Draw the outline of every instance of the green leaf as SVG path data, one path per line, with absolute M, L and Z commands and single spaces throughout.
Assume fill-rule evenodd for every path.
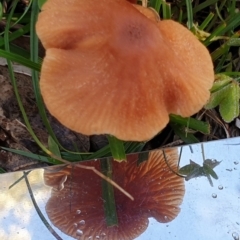
M 228 85 L 228 83 L 232 82 L 233 78 L 230 77 L 226 75 L 222 74 L 217 74 L 215 77 L 215 81 L 211 89 L 211 91 L 212 93 L 217 91 L 219 90 L 227 85 Z
M 107 145 L 101 149 L 94 153 L 89 153 L 81 154 L 82 159 L 93 159 L 107 157 L 112 156 L 111 151 L 110 145 L 109 144 Z M 124 142 L 124 145 L 125 153 L 129 153 L 140 152 L 144 146 L 146 144 L 143 142 Z M 67 153 L 63 153 L 65 157 L 65 155 Z
M 109 143 L 108 145 L 107 145 L 100 149 L 96 152 L 92 154 L 87 157 L 88 160 L 93 159 L 105 157 L 111 156 L 111 151 Z
M 25 7 L 24 11 L 20 16 L 19 18 L 17 18 L 13 25 L 10 26 L 12 27 L 16 25 L 21 22 L 21 20 L 26 16 L 24 15 L 28 15 L 27 14 L 31 8 L 31 7 L 33 0 L 30 0 L 26 7 Z
M 206 174 L 206 176 L 211 186 L 212 187 L 213 187 L 213 183 L 210 175 L 208 174 Z
M 219 109 L 221 116 L 225 122 L 230 122 L 234 120 L 239 114 L 239 103 L 240 93 L 239 84 L 238 82 L 234 80 L 229 84 L 229 76 L 224 79 L 216 82 L 214 89 L 220 89 L 212 93 L 208 103 L 205 106 L 206 109 L 211 109 L 217 107 L 219 104 Z
M 13 149 L 2 147 L 0 147 L 2 149 L 6 151 L 7 151 L 17 154 L 27 157 L 37 160 L 51 164 L 61 164 L 63 163 L 59 161 L 52 158 L 40 155 L 34 154 L 33 153 L 21 150 Z
M 171 6 L 168 2 L 167 4 L 166 1 L 162 1 L 162 5 L 163 19 L 171 19 L 171 14 L 172 16 L 171 11 Z
M 190 164 L 186 165 L 183 167 L 179 169 L 179 173 L 183 175 L 186 175 L 185 180 L 187 181 L 193 178 L 200 177 L 200 176 L 204 176 L 204 172 L 202 167 L 198 164 L 191 160 L 190 159 Z
M 204 176 L 203 168 L 201 167 L 194 169 L 193 171 L 188 174 L 185 178 L 186 181 L 188 181 L 193 178 Z
M 222 56 L 225 56 L 225 54 L 229 54 L 228 53 L 230 49 L 230 47 L 235 41 L 235 39 L 239 39 L 240 33 L 238 32 L 237 32 L 233 34 L 227 42 L 225 42 L 216 49 L 211 53 L 212 60 L 215 62 L 216 60 Z M 226 59 L 226 56 L 224 59 L 224 63 Z
M 173 123 L 170 123 L 170 125 L 174 131 L 176 135 L 178 135 L 185 143 L 190 144 L 194 143 L 198 143 L 200 141 L 191 133 L 187 133 L 183 127 L 181 125 Z
M 203 169 L 206 175 L 211 175 L 214 179 L 218 179 L 218 177 L 214 170 L 209 166 L 207 165 L 209 164 L 204 163 L 203 165 Z
M 210 13 L 209 14 L 201 24 L 199 27 L 199 30 L 204 30 L 208 25 L 214 16 L 214 15 L 212 12 Z
M 38 5 L 39 9 L 42 9 L 42 7 L 47 0 L 38 0 Z
M 229 123 L 230 122 L 234 120 L 239 114 L 239 85 L 238 83 L 234 81 L 230 86 L 227 91 L 227 96 L 221 101 L 219 109 L 221 115 L 224 121 Z
M 193 161 L 191 160 L 190 159 L 190 164 L 186 165 L 181 168 L 180 168 L 178 172 L 183 175 L 188 175 L 195 171 L 195 170 L 200 168 L 201 166 Z
M 126 157 L 123 141 L 122 141 L 111 135 L 107 135 L 112 155 L 114 159 L 115 160 L 120 162 L 122 161 L 126 161 Z
M 195 8 L 194 6 L 193 13 L 195 14 L 205 8 L 209 7 L 209 6 L 214 4 L 219 0 L 207 0 L 205 1 L 198 4 L 197 3 Z
M 229 39 L 229 41 L 227 43 L 228 46 L 238 46 L 236 47 L 240 46 L 240 38 L 233 38 Z
M 18 54 L 11 53 L 8 51 L 0 49 L 0 57 L 6 58 L 7 59 L 18 63 L 23 65 L 24 66 L 28 67 L 37 71 L 40 71 L 41 67 L 41 64 L 35 63 L 26 58 L 23 57 L 18 55 Z
M 0 3 L 0 22 L 2 20 L 3 14 L 3 7 L 1 1 Z
M 144 142 L 134 142 L 130 141 L 132 142 L 125 142 L 124 144 L 125 152 L 127 153 L 131 153 L 143 151 L 142 150 L 145 144 Z
M 50 151 L 55 155 L 61 158 L 61 155 L 58 145 L 50 135 L 49 134 L 48 141 L 48 146 Z
M 210 133 L 210 127 L 209 123 L 204 122 L 190 117 L 186 118 L 184 118 L 180 116 L 171 114 L 170 116 L 170 120 L 172 123 L 176 123 L 183 126 L 194 130 L 199 131 L 203 133 L 208 134 Z
M 228 79 L 217 81 L 214 83 L 212 89 L 211 87 L 211 91 L 212 93 L 217 91 L 226 86 L 232 81 L 232 78 L 228 77 L 230 78 Z
M 102 180 L 102 189 L 104 208 L 107 226 L 114 226 L 118 225 L 118 220 L 117 216 L 115 200 L 114 193 L 114 189 L 112 184 L 103 179 Z M 108 158 L 101 160 L 101 172 L 106 176 L 111 179 L 112 179 L 112 161 Z
M 23 49 L 23 48 L 11 43 L 10 44 L 10 52 L 12 52 L 12 53 L 20 55 L 25 58 L 30 59 L 30 54 L 28 50 Z M 38 57 L 38 62 L 41 66 L 41 64 L 43 60 L 42 58 Z
M 192 4 L 192 0 L 186 0 L 187 14 L 187 20 L 188 18 L 187 25 L 190 30 L 191 29 L 193 28 L 193 11 Z
M 180 168 L 178 172 L 183 175 L 186 175 L 185 180 L 187 181 L 193 178 L 200 177 L 202 176 L 207 178 L 211 186 L 213 186 L 213 181 L 212 183 L 211 175 L 214 179 L 218 179 L 218 177 L 213 168 L 220 164 L 221 163 L 216 160 L 207 159 L 203 161 L 203 166 L 201 166 L 198 164 L 191 160 L 190 159 L 190 164 L 186 165 L 181 168 Z
M 6 171 L 2 168 L 0 168 L 0 175 L 2 173 L 6 173 Z
M 213 93 L 212 93 L 208 102 L 205 106 L 205 109 L 211 109 L 217 107 L 219 105 L 220 105 L 224 98 L 226 98 L 229 92 L 229 88 L 232 86 L 229 84 L 228 85 Z
M 240 23 L 240 13 L 238 12 L 233 14 L 232 14 L 227 17 L 224 22 L 222 22 L 219 26 L 215 28 L 208 38 L 204 41 L 204 45 L 207 46 L 211 43 L 214 38 L 218 36 L 223 35 L 227 32 L 232 30 L 233 29 L 238 27 Z
M 219 165 L 221 162 L 222 161 L 218 161 L 214 159 L 206 159 L 205 161 L 204 159 L 204 164 L 205 164 L 212 168 L 212 169 Z
M 159 13 L 160 8 L 162 3 L 162 0 L 150 0 L 148 6 L 148 7 L 152 7 L 153 8 Z

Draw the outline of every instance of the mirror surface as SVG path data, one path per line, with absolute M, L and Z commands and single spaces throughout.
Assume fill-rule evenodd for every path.
M 219 239 L 240 240 L 240 234 L 240 137 L 186 146 L 129 155 L 127 163 L 119 164 L 108 159 L 90 161 L 84 165 L 104 170 L 100 162 L 107 162 L 113 170 L 108 170 L 115 181 L 134 197 L 134 201 L 131 200 L 114 187 L 114 194 L 116 211 L 106 213 L 106 205 L 108 201 L 102 193 L 102 189 L 110 185 L 103 185 L 104 181 L 91 170 L 82 169 L 74 165 L 69 166 L 63 165 L 23 172 L 7 173 L 0 175 L 0 239 L 4 240 L 11 239 L 22 239 L 26 240 L 33 239 L 43 240 L 48 239 L 130 239 L 147 240 L 161 239 L 166 240 L 178 239 L 193 240 L 206 240 Z M 115 223 L 114 213 L 117 213 L 117 226 L 107 227 L 107 217 L 110 225 Z M 185 176 L 185 179 L 176 173 L 179 159 L 180 175 Z M 9 189 L 14 182 L 16 184 Z

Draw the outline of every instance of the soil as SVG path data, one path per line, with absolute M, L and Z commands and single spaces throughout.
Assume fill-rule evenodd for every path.
M 25 125 L 20 111 L 18 105 L 9 76 L 7 67 L 0 66 L 0 146 L 32 152 L 35 153 L 39 153 L 40 149 L 36 144 L 29 133 Z M 31 77 L 24 74 L 16 74 L 15 75 L 17 82 L 19 93 L 28 117 L 33 129 L 34 129 L 35 133 L 42 143 L 46 146 L 48 145 L 48 134 L 42 122 L 36 105 L 31 81 Z M 63 126 L 52 117 L 49 114 L 49 120 L 56 135 L 63 146 L 68 149 L 74 151 L 77 144 L 79 151 L 86 152 L 90 150 L 90 142 L 89 137 L 73 132 Z M 46 166 L 46 164 L 32 159 L 1 150 L 0 155 L 0 166 L 7 171 L 13 171 L 38 167 Z
M 0 67 L 0 146 L 15 149 L 27 151 L 38 154 L 38 153 L 42 153 L 38 145 L 34 142 L 25 125 L 13 89 L 9 75 L 8 69 L 3 58 L 0 62 L 1 66 Z M 36 135 L 43 144 L 47 147 L 48 145 L 48 134 L 41 120 L 35 100 L 32 84 L 31 71 L 24 67 L 14 63 L 14 70 L 19 94 L 30 123 Z M 49 121 L 58 139 L 62 146 L 71 151 L 75 151 L 77 146 L 78 150 L 82 152 L 88 152 L 90 149 L 90 138 L 81 134 L 73 132 L 63 126 L 56 120 L 48 114 Z M 0 149 L 0 167 L 7 171 L 14 171 L 46 166 L 46 164 L 20 155 L 14 154 Z M 29 37 L 22 37 L 13 43 L 25 49 L 29 49 Z M 44 56 L 44 50 L 40 46 L 40 56 Z M 94 145 L 95 149 L 98 145 Z

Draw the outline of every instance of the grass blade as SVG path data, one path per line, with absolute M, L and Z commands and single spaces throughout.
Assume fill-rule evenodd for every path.
M 190 0 L 186 0 L 187 14 L 187 20 L 188 18 L 187 23 L 187 25 L 189 29 L 192 29 L 193 27 L 193 14 L 192 5 L 192 1 Z
M 2 57 L 8 60 L 16 62 L 24 66 L 28 67 L 37 71 L 40 71 L 41 67 L 41 65 L 37 63 L 35 63 L 26 58 L 23 57 L 18 55 L 19 54 L 15 54 L 8 51 L 11 49 L 8 50 L 4 50 L 0 49 L 0 57 Z M 6 44 L 8 44 L 9 40 L 8 39 Z
M 126 160 L 126 156 L 124 146 L 123 141 L 120 140 L 113 136 L 108 135 L 109 147 L 110 145 L 111 152 L 114 159 L 114 160 L 119 161 L 119 162 L 124 161 Z
M 104 207 L 106 222 L 108 227 L 118 225 L 118 221 L 116 209 L 115 199 L 114 194 L 114 190 L 113 185 L 103 179 L 102 180 L 102 191 Z M 112 161 L 108 158 L 101 160 L 101 172 L 107 177 L 111 179 L 112 179 Z

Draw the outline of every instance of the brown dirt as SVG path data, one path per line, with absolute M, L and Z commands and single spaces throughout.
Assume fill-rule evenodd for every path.
M 9 76 L 7 67 L 0 66 L 0 146 L 27 151 L 30 151 L 34 153 L 40 153 L 40 149 L 33 140 L 25 125 L 15 97 Z M 31 77 L 21 74 L 15 74 L 20 95 L 29 120 L 37 136 L 46 147 L 48 144 L 48 135 L 46 130 L 42 123 L 35 101 L 31 80 Z M 62 145 L 69 150 L 75 151 L 75 146 L 77 146 L 79 151 L 86 152 L 90 150 L 90 144 L 89 137 L 73 132 L 66 128 L 56 121 L 53 117 L 49 116 L 49 120 L 56 135 Z M 0 153 L 0 166 L 7 171 L 13 171 L 45 166 L 47 164 L 32 159 L 1 150 Z

